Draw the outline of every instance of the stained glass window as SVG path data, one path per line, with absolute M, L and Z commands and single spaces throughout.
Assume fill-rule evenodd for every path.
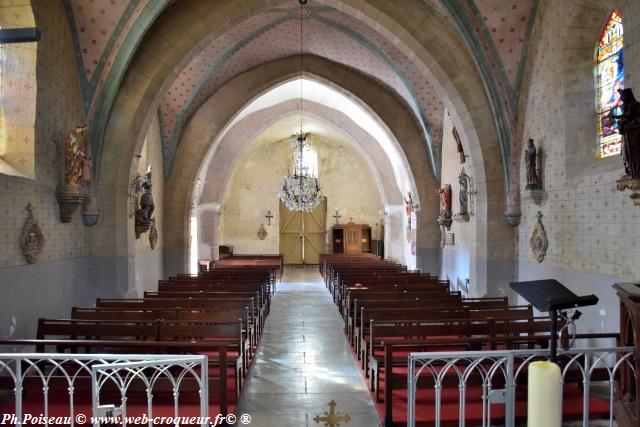
M 618 154 L 621 150 L 621 136 L 618 131 L 616 122 L 612 116 L 621 114 L 620 97 L 618 90 L 624 88 L 623 47 L 623 26 L 619 11 L 613 11 L 610 16 L 599 40 L 596 55 L 596 103 L 598 114 L 598 132 L 599 154 L 602 158 Z

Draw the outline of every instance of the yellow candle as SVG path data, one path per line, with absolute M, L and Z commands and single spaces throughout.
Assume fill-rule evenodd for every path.
M 552 362 L 540 361 L 530 363 L 528 373 L 528 414 L 527 427 L 560 427 L 562 416 L 562 404 L 560 396 L 561 386 L 561 372 L 559 366 Z

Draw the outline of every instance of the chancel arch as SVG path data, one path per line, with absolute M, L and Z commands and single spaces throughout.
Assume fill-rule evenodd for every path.
M 439 17 L 429 15 L 429 32 L 411 34 L 401 31 L 402 38 L 393 37 L 394 45 L 399 46 L 421 73 L 432 79 L 439 94 L 445 95 L 445 102 L 460 118 L 460 131 L 469 147 L 469 153 L 482 164 L 481 156 L 495 163 L 485 169 L 491 173 L 485 178 L 482 165 L 477 168 L 479 189 L 487 188 L 479 193 L 479 201 L 486 196 L 491 221 L 481 223 L 488 228 L 488 232 L 482 232 L 476 245 L 479 249 L 475 252 L 484 265 L 490 259 L 503 257 L 502 245 L 496 239 L 504 242 L 508 235 L 504 222 L 505 202 L 505 184 L 503 162 L 486 96 L 483 92 L 479 76 L 474 70 L 473 62 L 455 32 L 442 23 Z M 192 32 L 202 31 L 202 38 L 193 36 L 178 43 L 179 49 L 170 49 L 171 55 L 166 54 L 168 48 L 166 40 L 152 28 L 140 45 L 145 54 L 133 59 L 121 86 L 122 96 L 116 96 L 113 112 L 105 133 L 107 140 L 120 142 L 104 144 L 101 161 L 110 166 L 100 170 L 107 174 L 114 174 L 118 169 L 114 163 L 121 155 L 120 149 L 127 147 L 119 141 L 133 141 L 149 121 L 150 113 L 157 107 L 176 75 L 175 71 L 186 65 L 206 44 L 203 39 L 214 40 L 216 29 L 227 28 L 240 20 L 244 11 L 248 17 L 253 9 L 249 7 L 222 26 L 211 24 L 212 32 L 205 32 L 204 27 L 194 26 Z M 188 240 L 187 226 L 182 215 L 167 212 L 166 224 L 175 224 L 181 231 L 167 230 L 165 259 L 182 260 L 175 266 L 181 266 L 188 261 L 184 249 Z M 403 23 L 402 27 L 409 28 L 425 22 L 415 16 L 425 16 L 413 4 L 404 9 L 385 10 L 383 15 L 390 19 L 381 21 L 383 34 L 390 35 L 394 20 Z M 212 15 L 211 9 L 201 9 L 196 2 L 179 2 L 167 9 L 178 16 L 182 13 L 192 16 L 194 10 L 198 10 L 198 19 L 218 21 L 221 17 Z M 178 172 L 172 172 L 183 157 L 180 145 L 171 166 L 164 169 L 172 171 L 167 183 L 167 190 L 172 191 L 176 182 L 186 178 L 181 175 L 197 168 L 190 160 L 183 164 Z M 418 239 L 429 243 L 417 245 L 417 250 L 431 251 L 432 256 L 424 256 L 429 259 L 437 258 L 439 234 L 433 227 L 422 227 L 427 232 L 418 234 Z M 331 4 L 352 16 L 360 16 L 370 24 L 377 14 L 375 7 L 384 7 L 383 1 L 372 9 L 370 5 L 359 13 L 349 2 Z M 422 144 L 421 153 L 404 153 L 409 158 L 429 159 L 420 126 L 414 137 L 401 132 L 396 135 L 398 140 L 413 140 L 416 147 Z M 189 196 L 176 195 L 168 198 L 168 207 L 182 206 L 181 211 L 191 204 Z M 426 193 L 420 196 L 422 208 L 432 205 L 425 200 L 437 200 L 430 191 L 421 190 Z M 124 209 L 116 204 L 103 211 L 107 217 L 115 213 L 114 208 L 118 209 L 117 217 L 123 218 Z M 434 44 L 434 38 L 453 48 L 446 52 L 430 49 Z M 244 85 L 243 91 L 263 85 L 265 78 L 261 77 Z M 101 179 L 101 188 L 108 194 L 116 190 L 108 183 L 112 178 Z M 215 97 L 233 85 L 233 78 L 214 91 Z M 419 189 L 425 188 L 419 175 L 434 172 L 421 168 L 416 176 Z M 124 235 L 128 228 L 115 225 L 115 232 L 107 235 Z M 468 78 L 451 80 L 450 76 L 459 75 L 462 70 L 469 71 Z M 178 24 L 164 17 L 159 20 L 165 28 Z M 227 123 L 231 116 L 215 115 L 215 121 Z M 438 216 L 435 206 L 431 214 L 421 214 L 422 218 Z M 203 158 L 190 147 L 186 150 L 195 158 Z M 480 269 L 479 282 L 486 283 L 486 275 Z M 121 195 L 126 186 L 124 182 L 116 186 Z M 377 101 L 369 100 L 364 102 L 373 108 Z M 267 65 L 260 65 L 249 71 L 264 69 Z M 286 60 L 278 59 L 271 62 L 283 64 Z M 237 112 L 243 104 L 238 104 L 234 108 Z M 416 118 L 409 118 L 408 122 L 416 123 Z M 127 253 L 124 246 L 118 253 Z M 177 55 L 178 51 L 185 52 L 185 56 Z M 491 236 L 492 242 L 488 242 L 486 236 Z M 328 77 L 340 79 L 336 74 Z M 150 60 L 162 57 L 162 61 Z M 336 67 L 348 68 L 336 63 Z M 117 240 L 121 242 L 126 240 L 121 237 Z
M 420 196 L 428 193 L 420 191 L 410 173 L 412 169 L 393 134 L 389 134 L 385 124 L 379 125 L 380 119 L 361 109 L 352 100 L 351 109 L 344 110 L 344 104 L 349 102 L 345 95 L 326 85 L 327 83 L 313 82 L 314 76 L 305 77 L 303 88 L 302 111 L 305 127 L 309 120 L 315 121 L 350 143 L 365 160 L 374 178 L 385 208 L 375 209 L 375 215 L 387 216 L 388 254 L 395 259 L 402 259 L 411 264 L 415 262 L 404 232 L 408 225 L 404 210 L 404 198 L 410 190 L 419 204 Z M 297 78 L 283 83 L 254 100 L 235 118 L 224 132 L 214 139 L 198 179 L 202 183 L 199 194 L 193 196 L 205 207 L 213 203 L 221 204 L 227 182 L 246 146 L 268 127 L 286 117 L 299 114 L 300 108 L 298 96 L 301 81 Z M 196 121 L 205 120 L 210 113 L 205 109 L 202 114 L 198 113 L 193 117 L 194 133 L 188 129 L 181 144 L 193 145 L 202 135 Z M 414 160 L 413 168 L 420 164 Z M 333 205 L 330 199 L 330 213 Z M 349 174 L 345 170 L 345 180 Z M 343 221 L 347 221 L 349 217 L 343 217 Z
M 371 176 L 371 186 L 365 191 L 374 191 L 382 204 L 365 215 L 368 223 L 374 224 L 385 217 L 385 211 L 401 210 L 403 202 L 402 193 L 395 180 L 392 165 L 385 153 L 371 136 L 345 115 L 306 99 L 304 103 L 305 128 L 309 128 L 312 133 L 321 129 L 320 138 L 327 133 L 331 134 L 331 140 L 343 140 L 342 144 L 352 157 L 361 157 Z M 298 102 L 290 100 L 251 114 L 238 122 L 218 141 L 210 162 L 205 170 L 199 203 L 203 208 L 203 215 L 211 216 L 208 207 L 212 204 L 222 204 L 225 192 L 229 192 L 228 182 L 247 146 L 260 134 L 264 132 L 266 124 L 272 125 L 286 120 L 288 124 L 299 122 Z M 392 237 L 399 243 L 388 245 L 390 256 L 401 258 L 405 256 L 402 243 L 405 239 L 399 225 L 403 222 L 400 216 L 398 225 Z M 332 216 L 336 208 L 343 208 L 341 214 L 343 223 L 349 220 L 345 203 L 336 205 L 336 200 L 329 199 L 329 212 Z M 221 241 L 210 233 L 218 227 L 205 227 L 200 233 L 208 236 L 201 238 L 211 243 Z M 270 142 L 279 141 L 289 148 L 288 134 L 281 134 Z M 262 210 L 275 212 L 277 205 L 277 196 Z M 350 171 L 348 165 L 343 165 L 342 179 L 349 181 Z M 320 181 L 324 181 L 325 170 L 321 162 L 319 166 Z M 279 189 L 280 180 L 273 187 L 274 192 Z M 320 154 L 326 159 L 326 147 Z M 363 216 L 355 214 L 351 208 L 352 215 L 356 217 Z M 259 217 L 255 221 L 265 221 Z M 289 157 L 285 154 L 283 160 Z
M 287 251 L 279 231 L 286 221 L 282 214 L 279 196 L 283 178 L 290 167 L 291 147 L 291 130 L 299 127 L 299 116 L 295 112 L 276 121 L 257 135 L 239 156 L 229 177 L 221 203 L 222 207 L 220 218 L 220 242 L 233 247 L 235 253 L 281 253 L 286 256 Z M 321 243 L 314 240 L 312 249 L 325 253 L 330 251 L 329 240 L 331 227 L 335 222 L 332 216 L 338 211 L 341 224 L 353 221 L 359 224 L 368 224 L 372 228 L 385 219 L 384 211 L 390 209 L 382 203 L 380 187 L 374 176 L 375 171 L 352 142 L 328 126 L 326 121 L 307 115 L 303 128 L 311 133 L 307 139 L 312 149 L 317 155 L 317 173 L 322 192 L 327 201 L 325 216 L 313 219 L 320 225 L 326 224 L 327 234 L 322 236 Z M 404 257 L 404 245 L 408 245 L 401 227 L 391 230 L 392 238 L 389 253 L 390 257 Z M 262 238 L 256 234 L 261 226 L 269 233 Z M 275 216 L 268 222 L 265 216 L 269 210 Z M 311 224 L 311 216 L 307 222 Z

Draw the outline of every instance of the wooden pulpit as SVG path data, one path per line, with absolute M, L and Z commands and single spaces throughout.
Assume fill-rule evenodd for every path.
M 636 379 L 630 369 L 623 369 L 620 382 L 618 399 L 614 405 L 614 415 L 619 427 L 636 427 L 640 425 L 640 376 L 640 343 L 633 331 L 640 331 L 640 283 L 618 283 L 613 286 L 620 300 L 620 345 L 635 347 L 635 371 L 638 378 Z

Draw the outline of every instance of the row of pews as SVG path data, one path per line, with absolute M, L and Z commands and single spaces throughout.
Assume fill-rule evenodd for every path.
M 201 269 L 206 270 L 220 266 L 224 267 L 235 266 L 244 266 L 249 265 L 270 267 L 277 278 L 281 278 L 283 270 L 283 259 L 282 255 L 255 255 L 233 254 L 222 257 L 218 260 L 202 260 L 200 263 Z
M 320 270 L 344 321 L 345 333 L 359 362 L 387 426 L 397 424 L 407 413 L 394 414 L 394 407 L 406 409 L 406 393 L 408 357 L 410 352 L 460 351 L 546 348 L 549 339 L 550 321 L 548 317 L 536 317 L 531 306 L 510 305 L 507 298 L 466 298 L 458 291 L 452 291 L 448 282 L 426 273 L 408 270 L 405 266 L 367 254 L 358 255 L 326 254 L 321 257 Z M 583 334 L 576 338 L 617 338 L 618 334 Z M 457 411 L 452 418 L 457 426 Z M 403 396 L 405 402 L 398 402 L 399 396 Z
M 129 299 L 96 299 L 95 307 L 72 307 L 69 318 L 61 319 L 41 318 L 38 322 L 36 339 L 3 341 L 2 345 L 30 346 L 38 352 L 114 354 L 205 354 L 208 360 L 210 406 L 212 413 L 228 413 L 233 411 L 256 349 L 268 315 L 279 272 L 273 265 L 260 265 L 247 258 L 244 263 L 216 263 L 194 275 L 181 274 L 159 282 L 157 291 L 145 292 L 143 298 Z

